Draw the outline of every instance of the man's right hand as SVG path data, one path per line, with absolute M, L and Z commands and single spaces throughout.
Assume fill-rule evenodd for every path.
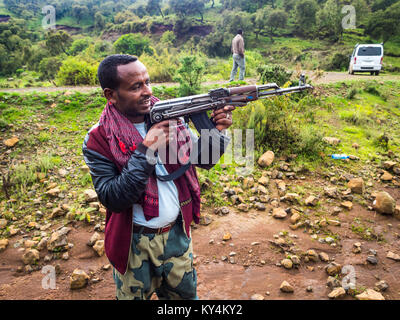
M 172 125 L 176 125 L 176 121 L 172 121 L 172 119 L 168 120 L 165 120 L 158 123 L 151 127 L 151 128 L 146 135 L 142 143 L 146 147 L 151 149 L 156 152 L 161 146 L 168 146 L 170 139 L 170 134 L 174 134 L 173 127 L 170 128 L 170 124 Z

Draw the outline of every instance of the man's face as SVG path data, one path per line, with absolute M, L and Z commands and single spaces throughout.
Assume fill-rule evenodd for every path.
M 110 98 L 106 96 L 111 103 L 122 113 L 128 117 L 132 121 L 143 121 L 143 117 L 150 112 L 151 105 L 150 104 L 150 99 L 152 92 L 150 84 L 150 79 L 146 68 L 139 60 L 125 65 L 118 65 L 117 70 L 120 84 L 118 89 L 111 92 Z

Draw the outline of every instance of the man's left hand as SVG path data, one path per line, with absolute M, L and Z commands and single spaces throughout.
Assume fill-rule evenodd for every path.
M 220 131 L 221 131 L 228 128 L 232 125 L 232 112 L 235 108 L 234 106 L 230 106 L 228 105 L 223 108 L 215 110 L 212 112 L 211 116 L 216 124 L 216 128 Z

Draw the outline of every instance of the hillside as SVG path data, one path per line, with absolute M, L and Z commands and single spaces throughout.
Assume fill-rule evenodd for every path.
M 40 9 L 46 4 L 40 0 L 32 4 L 28 1 L 3 0 L 0 4 L 0 11 L 12 18 L 6 22 L 0 22 L 0 88 L 11 88 L 39 86 L 87 85 L 96 84 L 96 66 L 105 56 L 115 53 L 127 53 L 137 55 L 144 61 L 157 65 L 151 73 L 154 82 L 172 82 L 182 57 L 195 53 L 203 61 L 208 81 L 227 80 L 232 62 L 230 55 L 231 40 L 238 28 L 243 28 L 246 45 L 248 69 L 246 76 L 254 78 L 259 77 L 258 66 L 280 64 L 292 69 L 335 71 L 347 71 L 350 53 L 357 43 L 384 43 L 385 55 L 383 62 L 383 72 L 400 73 L 400 39 L 397 21 L 400 10 L 397 2 L 378 0 L 373 1 L 357 0 L 353 4 L 357 14 L 355 24 L 350 27 L 343 27 L 344 15 L 340 11 L 346 3 L 329 0 L 321 2 L 321 6 L 316 6 L 315 0 L 303 0 L 295 4 L 292 0 L 286 0 L 250 2 L 239 0 L 201 1 L 143 1 L 119 0 L 112 5 L 94 0 L 69 0 L 62 7 L 57 1 L 46 3 L 55 8 L 56 16 L 56 30 L 51 32 L 41 27 L 44 15 Z M 14 35 L 7 33 L 8 28 L 14 30 Z M 89 77 L 82 75 L 90 73 Z
M 283 106 L 294 117 L 285 122 L 289 130 L 300 129 L 301 139 L 296 143 L 298 155 L 278 151 L 271 166 L 264 168 L 257 166 L 251 174 L 243 176 L 240 165 L 221 162 L 209 171 L 199 170 L 203 201 L 201 226 L 194 227 L 194 263 L 198 270 L 200 299 L 327 299 L 337 284 L 345 276 L 337 273 L 337 265 L 354 267 L 357 276 L 355 286 L 344 298 L 352 299 L 367 288 L 377 288 L 386 299 L 399 299 L 400 284 L 389 275 L 399 272 L 400 228 L 398 205 L 391 215 L 379 213 L 372 203 L 383 190 L 399 201 L 400 136 L 397 129 L 400 119 L 399 82 L 362 81 L 319 85 L 311 96 L 283 98 L 254 103 L 234 111 L 234 128 L 242 127 L 243 121 L 250 121 L 252 113 L 263 106 L 271 108 L 273 104 Z M 111 269 L 104 255 L 85 245 L 96 232 L 103 239 L 105 210 L 91 194 L 91 178 L 82 158 L 81 145 L 87 130 L 97 121 L 105 102 L 98 91 L 84 93 L 66 91 L 49 93 L 0 93 L 2 139 L 0 164 L 4 179 L 0 199 L 1 247 L 0 294 L 3 299 L 113 299 Z M 54 266 L 57 271 L 57 289 L 45 290 L 39 285 L 43 275 L 39 272 L 46 265 Z M 90 281 L 87 287 L 76 291 L 69 289 L 70 276 L 76 267 L 89 273 Z M 70 245 L 51 250 L 48 243 L 63 226 L 66 234 L 60 235 Z M 333 160 L 328 156 L 332 153 L 348 153 L 358 160 Z M 278 287 L 286 279 L 294 288 L 293 295 L 280 291 Z M 32 249 L 37 249 L 40 255 L 30 262 L 21 258 Z M 256 142 L 256 161 L 263 152 L 263 146 Z M 355 184 L 352 178 L 362 178 Z M 377 285 L 378 280 L 386 281 Z

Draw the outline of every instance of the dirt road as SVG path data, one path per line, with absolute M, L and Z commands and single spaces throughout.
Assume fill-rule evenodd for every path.
M 257 293 L 266 299 L 327 299 L 332 289 L 326 286 L 328 277 L 325 268 L 331 261 L 352 268 L 357 289 L 372 288 L 378 280 L 385 280 L 389 285 L 389 289 L 382 293 L 386 299 L 400 299 L 400 263 L 386 258 L 387 251 L 400 252 L 400 239 L 397 234 L 400 221 L 391 216 L 379 215 L 356 204 L 351 211 L 343 211 L 333 218 L 341 222 L 340 226 L 329 226 L 330 230 L 342 239 L 334 246 L 316 240 L 304 229 L 290 230 L 288 218 L 280 220 L 274 218 L 266 211 L 239 212 L 236 208 L 230 207 L 230 213 L 223 216 L 215 215 L 211 209 L 204 209 L 201 214 L 208 214 L 213 221 L 208 225 L 197 226 L 193 231 L 194 262 L 198 275 L 198 297 L 205 300 L 215 299 L 219 300 L 232 299 L 247 300 Z M 44 289 L 42 283 L 45 276 L 40 270 L 29 273 L 22 271 L 21 249 L 13 246 L 22 236 L 11 237 L 9 247 L 0 254 L 0 299 L 114 299 L 114 286 L 111 268 L 104 270 L 109 262 L 105 256 L 98 257 L 92 248 L 86 245 L 93 232 L 93 226 L 74 221 L 75 225 L 68 236 L 68 242 L 75 244 L 70 251 L 68 260 L 59 259 L 40 264 L 60 265 L 60 272 L 57 276 L 55 289 Z M 351 226 L 355 219 L 373 218 L 375 227 L 383 230 L 385 242 L 367 241 L 351 231 Z M 69 288 L 70 275 L 75 268 L 83 269 L 92 278 L 86 288 L 75 290 Z M 280 263 L 283 259 L 295 254 L 302 260 L 297 268 L 285 269 Z M 315 250 L 317 254 L 326 253 L 330 261 L 319 259 L 306 261 L 304 253 L 311 249 Z M 284 293 L 280 291 L 280 285 L 286 279 L 294 288 L 294 293 Z M 374 265 L 367 262 L 367 257 L 371 255 L 371 249 L 376 251 L 378 263 Z M 385 189 L 397 200 L 400 195 L 400 188 Z M 352 253 L 355 242 L 361 242 L 361 253 Z M 222 237 L 228 232 L 233 236 L 229 241 L 222 241 Z M 47 253 L 47 249 L 40 252 L 41 260 Z M 343 299 L 353 299 L 348 295 Z
M 314 71 L 306 71 L 306 73 L 315 84 L 331 83 L 341 81 L 361 80 L 394 81 L 400 81 L 400 75 L 389 75 L 381 74 L 378 76 L 372 76 L 368 73 L 351 75 L 347 73 L 343 72 L 325 72 L 320 78 L 316 78 Z M 73 92 L 77 91 L 85 93 L 90 92 L 96 90 L 100 90 L 100 86 L 76 86 L 72 87 L 66 86 L 61 87 L 35 87 L 29 88 L 7 89 L 0 89 L 0 92 L 21 92 L 19 93 L 28 92 L 46 92 L 69 91 Z M 212 81 L 210 82 L 203 82 L 203 85 L 219 84 L 223 85 L 228 83 L 228 81 Z M 176 83 L 169 82 L 171 83 L 153 83 L 152 86 L 158 86 L 163 85 L 167 87 L 179 85 Z M 251 78 L 246 78 L 246 81 L 251 84 L 255 84 L 257 81 L 257 79 Z

